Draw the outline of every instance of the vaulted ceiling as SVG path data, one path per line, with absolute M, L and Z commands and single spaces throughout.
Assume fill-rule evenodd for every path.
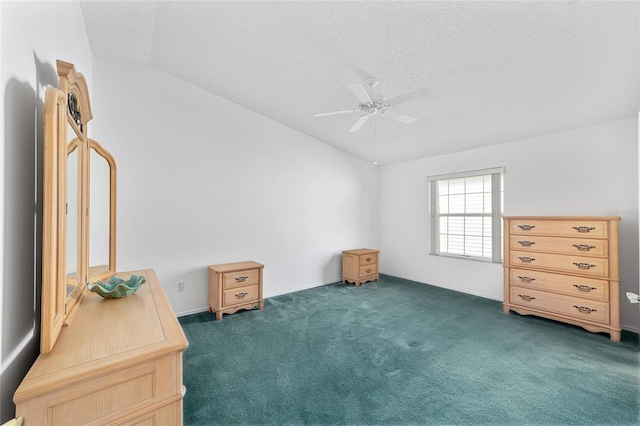
M 80 1 L 93 54 L 149 65 L 366 160 L 388 164 L 546 134 L 636 116 L 640 108 L 640 2 L 592 2 L 573 0 L 552 2 L 500 2 L 298 1 L 294 2 Z M 315 118 L 316 113 L 357 108 L 359 102 L 347 85 L 354 83 L 364 84 L 372 76 L 378 80 L 370 95 L 387 99 L 426 87 L 431 95 L 390 108 L 417 120 L 408 125 L 374 114 L 358 132 L 349 132 L 362 111 Z

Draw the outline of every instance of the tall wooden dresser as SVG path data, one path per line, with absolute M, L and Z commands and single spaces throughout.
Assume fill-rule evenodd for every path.
M 580 326 L 590 331 L 609 333 L 612 341 L 620 341 L 618 229 L 620 217 L 512 217 L 504 217 L 504 297 L 503 310 L 506 315 L 511 310 L 524 315 L 535 315 Z

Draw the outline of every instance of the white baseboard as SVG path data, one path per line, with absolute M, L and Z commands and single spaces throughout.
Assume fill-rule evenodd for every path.
M 293 293 L 317 287 L 342 281 L 342 277 L 338 277 L 338 278 L 321 282 L 316 283 L 308 284 L 298 287 L 285 291 L 265 294 L 265 299 L 272 297 Z
M 176 312 L 176 317 L 179 317 L 186 316 L 203 312 L 208 311 L 209 311 L 209 307 L 207 305 L 206 307 L 194 309 L 177 313 Z
M 379 273 L 386 275 L 394 277 L 408 280 L 437 287 L 455 291 L 458 292 L 472 295 L 488 299 L 502 302 L 503 298 L 498 297 L 491 295 L 484 294 L 479 292 L 471 292 L 466 289 L 463 289 L 432 282 L 427 282 L 415 277 L 396 274 L 397 273 L 381 272 Z

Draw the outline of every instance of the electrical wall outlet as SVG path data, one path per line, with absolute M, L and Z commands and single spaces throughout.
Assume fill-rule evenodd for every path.
M 181 281 L 177 282 L 177 291 L 184 291 L 185 282 L 184 281 Z

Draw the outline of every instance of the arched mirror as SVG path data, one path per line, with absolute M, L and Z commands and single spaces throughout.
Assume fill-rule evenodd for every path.
M 88 225 L 89 232 L 88 239 L 89 281 L 94 281 L 115 273 L 115 245 L 116 185 L 115 162 L 113 158 L 97 141 L 89 139 L 89 197 L 90 219 Z
M 66 221 L 67 219 L 66 234 L 66 297 L 71 298 L 79 287 L 81 277 L 79 268 L 80 262 L 80 228 L 81 224 L 79 211 L 80 207 L 79 201 L 81 197 L 80 188 L 81 177 L 80 175 L 81 167 L 79 151 L 79 146 L 80 142 L 71 126 L 68 126 L 68 133 L 73 139 L 68 143 L 67 150 L 68 151 L 66 165 L 67 169 L 66 202 Z
M 45 97 L 44 185 L 43 214 L 43 272 L 41 352 L 45 353 L 51 350 L 61 329 L 76 304 L 81 302 L 88 282 L 106 278 L 116 273 L 116 217 L 116 168 L 114 158 L 96 141 L 87 137 L 87 124 L 92 118 L 87 84 L 82 74 L 78 73 L 73 65 L 62 61 L 57 61 L 60 89 L 48 88 Z

